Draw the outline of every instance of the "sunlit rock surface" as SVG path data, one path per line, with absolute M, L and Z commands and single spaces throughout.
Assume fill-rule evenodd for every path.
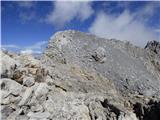
M 47 47 L 40 59 L 36 59 L 34 56 L 21 54 L 19 55 L 1 51 L 1 82 L 0 80 L 1 88 L 1 114 L 2 120 L 159 120 L 160 118 L 160 59 L 158 47 L 160 43 L 148 43 L 145 49 L 137 47 L 127 42 L 123 42 L 118 40 L 98 38 L 96 36 L 72 30 L 55 33 L 50 39 Z

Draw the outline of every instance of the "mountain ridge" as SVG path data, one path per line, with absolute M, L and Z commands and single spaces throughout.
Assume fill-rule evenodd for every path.
M 12 53 L 5 53 L 1 51 L 2 61 L 0 73 L 2 78 L 0 82 L 1 86 L 1 102 L 2 120 L 32 120 L 30 119 L 39 120 L 67 120 L 107 120 L 105 119 L 112 120 L 159 120 L 160 106 L 160 65 L 160 57 L 152 48 L 152 42 L 148 44 L 146 48 L 144 49 L 133 45 L 128 42 L 124 42 L 117 40 L 100 38 L 96 36 L 73 30 L 57 32 L 55 35 L 51 36 L 47 47 L 42 56 L 37 59 L 30 55 L 19 55 Z

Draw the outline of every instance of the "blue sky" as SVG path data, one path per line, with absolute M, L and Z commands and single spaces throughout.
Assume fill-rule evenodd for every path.
M 160 2 L 107 2 L 109 1 L 101 2 L 56 2 L 58 1 L 50 2 L 52 1 L 46 2 L 39 1 L 35 2 L 12 2 L 2 1 L 1 4 L 1 40 L 2 47 L 6 49 L 11 50 L 24 52 L 33 52 L 38 53 L 42 51 L 43 46 L 45 46 L 50 38 L 54 33 L 58 31 L 70 29 L 79 30 L 84 32 L 88 32 L 95 35 L 106 38 L 114 38 L 126 41 L 126 40 L 138 46 L 143 47 L 147 41 L 154 39 L 160 41 L 160 14 L 158 13 L 160 10 Z

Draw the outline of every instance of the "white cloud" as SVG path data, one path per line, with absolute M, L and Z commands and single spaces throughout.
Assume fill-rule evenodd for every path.
M 19 17 L 22 23 L 25 23 L 29 21 L 34 19 L 35 17 L 36 19 L 36 13 L 35 15 L 36 11 L 33 9 L 31 8 L 35 8 L 36 4 L 36 1 L 17 1 L 16 3 L 19 8 L 20 8 L 18 12 L 19 12 Z
M 37 50 L 27 49 L 23 50 L 21 50 L 20 53 L 23 54 L 41 54 L 42 52 Z
M 38 42 L 30 46 L 27 46 L 26 49 L 33 49 L 31 50 L 38 49 L 42 49 L 42 48 L 46 43 L 47 45 L 47 41 L 41 41 L 39 42 Z
M 158 28 L 154 30 L 156 33 L 158 37 L 158 38 L 160 42 L 160 28 Z
M 14 48 L 19 49 L 20 47 L 16 45 L 1 45 L 1 48 Z
M 22 54 L 41 54 L 44 46 L 46 45 L 47 41 L 42 41 L 38 42 L 30 46 L 24 47 L 26 48 L 20 51 Z
M 35 17 L 35 13 L 33 12 L 20 12 L 19 15 L 20 18 L 22 23 L 26 23 L 26 22 L 34 19 Z
M 129 11 L 125 10 L 125 11 L 120 14 L 121 15 L 116 16 L 112 15 L 108 15 L 103 12 L 101 12 L 99 13 L 89 29 L 90 32 L 101 37 L 108 38 L 115 38 L 117 39 L 130 41 L 132 43 L 139 46 L 144 47 L 144 45 L 148 42 L 146 41 L 153 40 L 157 40 L 158 38 L 152 29 L 148 27 L 143 23 L 138 20 L 135 15 L 136 14 L 131 14 Z
M 33 1 L 17 1 L 17 5 L 20 7 L 27 8 L 31 8 L 33 5 Z
M 27 49 L 26 50 L 22 50 L 20 51 L 22 55 L 23 54 L 32 54 L 33 52 L 33 50 Z
M 160 8 L 160 3 L 155 1 L 154 2 L 150 2 L 140 9 L 139 10 L 139 16 L 153 16 L 156 9 Z
M 47 41 L 41 41 L 39 42 L 38 42 L 30 46 L 22 47 L 15 45 L 1 45 L 1 48 L 6 50 L 10 49 L 8 48 L 16 49 L 20 50 L 20 53 L 25 54 L 38 54 L 42 53 L 42 51 L 47 43 Z
M 154 32 L 160 33 L 160 28 L 158 28 L 154 30 L 156 31 Z
M 55 1 L 54 3 L 54 7 L 53 11 L 49 14 L 47 16 L 46 20 L 47 22 L 57 26 L 61 26 L 61 28 L 64 24 L 69 22 L 75 18 L 81 20 L 79 21 L 83 21 L 89 18 L 93 13 L 94 12 L 91 6 L 91 3 L 89 2 L 75 2 L 71 1 L 65 2 L 66 1 L 61 2 L 59 1 Z

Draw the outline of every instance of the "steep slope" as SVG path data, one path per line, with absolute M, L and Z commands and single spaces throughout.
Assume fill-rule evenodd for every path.
M 1 79 L 0 83 L 1 87 L 1 116 L 2 120 L 152 120 L 160 120 L 160 96 L 159 92 L 160 76 L 160 72 L 157 65 L 159 65 L 160 59 L 158 54 L 149 49 L 138 48 L 127 42 L 123 42 L 116 40 L 111 40 L 99 38 L 95 36 L 77 31 L 70 30 L 68 31 L 58 32 L 50 38 L 48 46 L 39 60 L 30 55 L 18 55 L 8 52 L 1 52 Z
M 154 59 L 153 55 L 156 56 L 154 53 L 151 57 L 149 52 L 143 49 L 134 46 L 127 42 L 123 42 L 116 40 L 110 40 L 99 38 L 95 36 L 83 33 L 76 31 L 66 31 L 64 32 L 60 32 L 51 37 L 47 50 L 45 51 L 45 55 L 49 57 L 52 61 L 69 65 L 77 65 L 85 69 L 96 71 L 96 73 L 100 74 L 109 79 L 113 81 L 116 86 L 116 88 L 122 92 L 132 93 L 136 92 L 148 96 L 160 95 L 160 75 L 159 71 L 157 71 L 152 63 Z M 157 56 L 157 61 L 160 60 Z

